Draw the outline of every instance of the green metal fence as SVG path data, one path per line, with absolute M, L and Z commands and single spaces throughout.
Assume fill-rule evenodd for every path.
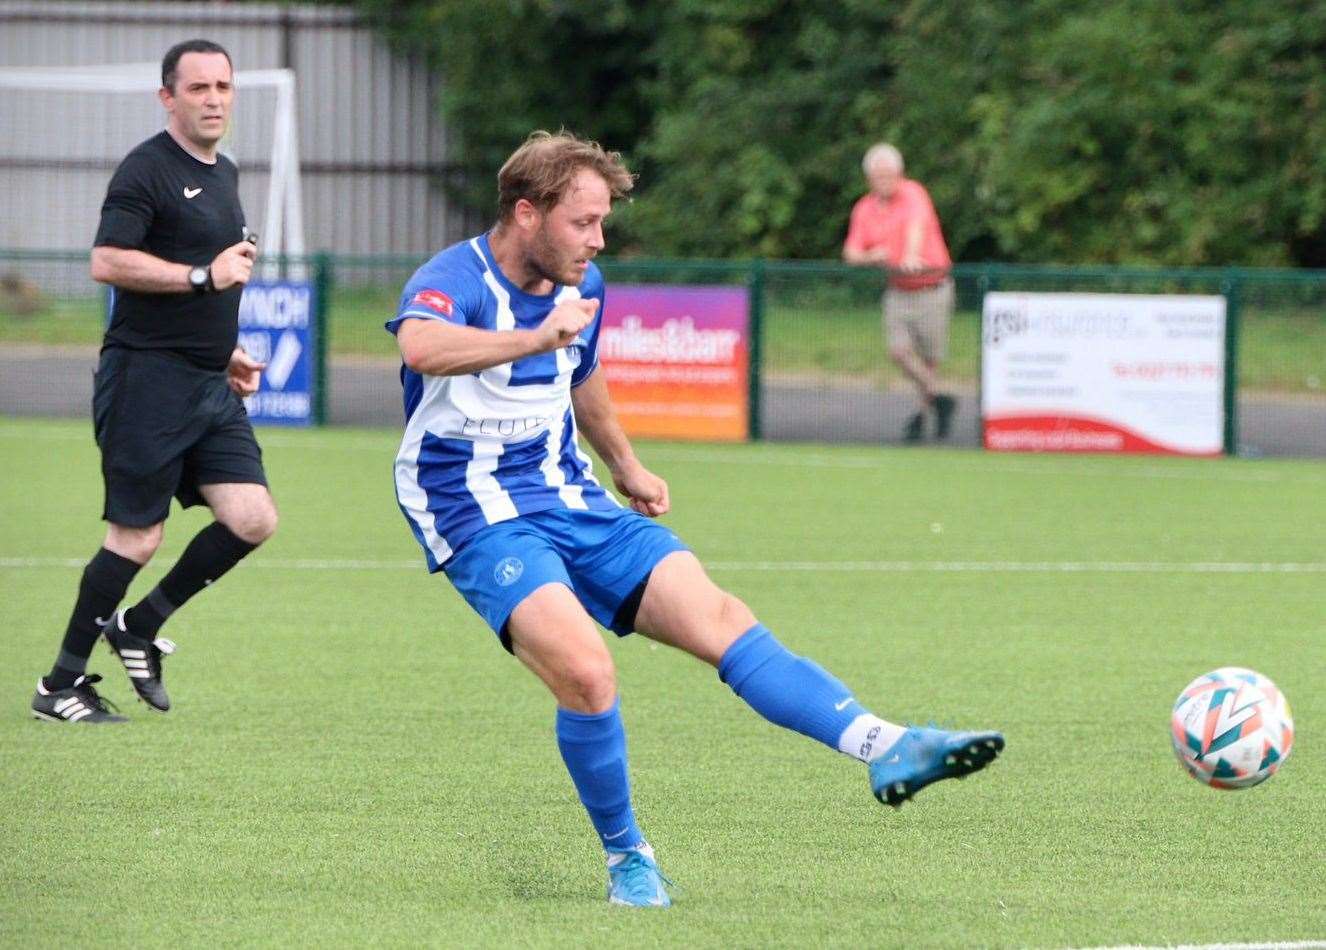
M 942 378 L 959 399 L 955 444 L 978 444 L 981 300 L 987 291 L 1222 294 L 1228 302 L 1229 405 L 1228 448 L 1279 454 L 1326 456 L 1326 271 L 1078 267 L 960 264 L 952 270 L 957 297 Z M 827 262 L 605 259 L 601 263 L 611 290 L 613 284 L 743 285 L 750 289 L 752 326 L 752 432 L 762 438 L 896 442 L 915 399 L 889 358 L 881 326 L 882 272 Z M 92 366 L 105 315 L 105 293 L 88 278 L 86 252 L 0 251 L 0 414 L 85 415 Z M 284 270 L 305 272 L 318 287 L 323 332 L 318 335 L 324 382 L 317 418 L 333 424 L 398 425 L 400 411 L 395 342 L 381 327 L 396 310 L 401 287 L 421 261 L 396 257 L 315 257 L 279 263 Z

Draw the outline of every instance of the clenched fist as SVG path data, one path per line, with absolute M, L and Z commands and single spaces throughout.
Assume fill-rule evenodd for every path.
M 223 250 L 214 260 L 211 265 L 211 277 L 214 288 L 218 291 L 223 291 L 237 285 L 243 286 L 249 281 L 257 252 L 254 245 L 245 240 Z
M 578 299 L 565 301 L 558 305 L 550 312 L 536 331 L 536 352 L 547 352 L 561 348 L 571 343 L 592 321 L 597 311 L 599 303 L 596 299 Z

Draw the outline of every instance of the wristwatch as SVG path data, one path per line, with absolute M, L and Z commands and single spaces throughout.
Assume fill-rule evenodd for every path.
M 196 294 L 203 294 L 214 289 L 210 267 L 197 266 L 190 269 L 188 276 L 189 283 Z

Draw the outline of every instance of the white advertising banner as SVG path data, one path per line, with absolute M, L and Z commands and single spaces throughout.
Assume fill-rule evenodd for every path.
M 1223 450 L 1226 304 L 1223 296 L 1019 293 L 992 292 L 985 295 L 983 313 L 982 414 L 985 448 L 998 451 L 1139 452 L 1208 456 L 1219 455 Z

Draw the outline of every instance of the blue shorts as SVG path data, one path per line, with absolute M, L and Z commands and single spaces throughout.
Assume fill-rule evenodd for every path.
M 595 621 L 622 636 L 632 633 L 643 590 L 653 569 L 666 555 L 688 549 L 672 531 L 625 507 L 608 510 L 549 509 L 531 513 L 486 527 L 466 541 L 442 568 L 458 591 L 499 636 L 505 648 L 512 650 L 506 623 L 516 607 L 537 588 L 549 583 L 561 583 L 570 589 Z

